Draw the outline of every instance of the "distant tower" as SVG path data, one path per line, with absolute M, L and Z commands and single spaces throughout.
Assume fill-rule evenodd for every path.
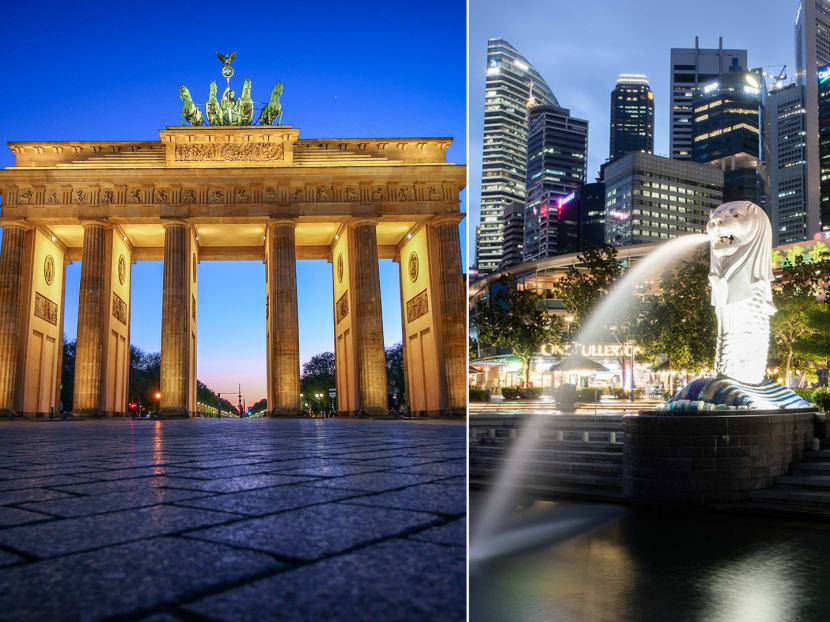
M 811 238 L 827 224 L 820 221 L 819 118 L 819 84 L 818 69 L 830 65 L 830 0 L 801 0 L 798 7 L 795 26 L 796 84 L 804 87 L 805 133 L 806 156 L 805 158 L 807 190 L 804 203 L 799 211 L 803 219 L 804 239 Z
M 612 161 L 630 152 L 653 153 L 654 137 L 654 96 L 646 76 L 639 74 L 620 74 L 611 96 L 610 161 Z
M 671 121 L 670 146 L 670 157 L 674 159 L 691 160 L 692 138 L 692 99 L 696 87 L 719 78 L 723 73 L 747 68 L 747 51 L 739 49 L 723 49 L 722 37 L 719 38 L 719 47 L 715 49 L 699 49 L 699 39 L 695 36 L 695 48 L 672 48 L 670 54 L 671 91 L 669 116 Z
M 530 107 L 527 144 L 527 196 L 525 204 L 525 229 L 523 254 L 526 261 L 563 253 L 563 247 L 559 244 L 560 218 L 564 213 L 562 208 L 586 179 L 587 159 L 588 121 L 572 117 L 569 110 L 553 105 L 539 105 Z
M 495 38 L 488 40 L 485 102 L 481 199 L 481 216 L 477 239 L 476 256 L 477 274 L 482 276 L 497 269 L 502 262 L 505 208 L 513 202 L 525 203 L 527 153 L 527 112 L 531 97 L 534 103 L 545 105 L 558 105 L 557 100 L 544 80 L 528 61 L 504 39 Z

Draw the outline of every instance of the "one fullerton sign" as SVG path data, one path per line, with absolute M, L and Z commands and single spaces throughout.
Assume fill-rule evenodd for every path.
M 166 150 L 166 166 L 173 168 L 216 168 L 271 167 L 289 167 L 293 165 L 294 146 L 299 138 L 299 130 L 289 126 L 240 126 L 231 128 L 225 127 L 202 126 L 198 127 L 168 127 L 159 133 Z
M 580 354 L 589 358 L 617 358 L 623 356 L 629 357 L 642 351 L 639 346 L 631 344 L 567 344 L 563 345 L 549 344 L 543 344 L 540 348 L 540 353 L 545 356 L 567 356 L 573 354 Z

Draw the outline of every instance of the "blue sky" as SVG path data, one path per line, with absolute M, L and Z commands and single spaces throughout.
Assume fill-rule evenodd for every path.
M 469 117 L 470 121 L 469 218 L 472 232 L 479 221 L 484 95 L 484 76 L 488 37 L 503 37 L 532 63 L 552 89 L 561 106 L 570 109 L 572 115 L 589 121 L 588 161 L 588 181 L 594 181 L 602 162 L 609 156 L 610 95 L 619 73 L 646 73 L 655 95 L 655 153 L 668 155 L 669 142 L 670 48 L 675 47 L 694 47 L 695 34 L 699 36 L 701 48 L 718 48 L 718 36 L 723 36 L 725 48 L 747 48 L 749 68 L 763 66 L 766 73 L 776 73 L 785 63 L 790 77 L 795 73 L 794 25 L 798 0 L 695 0 L 691 2 L 676 0 L 598 0 L 582 3 L 560 0 L 513 0 L 507 5 L 501 0 L 470 0 L 470 74 Z M 474 240 L 469 246 L 474 255 Z
M 251 77 L 254 101 L 266 101 L 274 84 L 283 81 L 283 122 L 300 128 L 302 138 L 347 137 L 448 136 L 456 139 L 447 153 L 448 161 L 466 163 L 466 6 L 462 0 L 409 3 L 381 2 L 250 3 L 216 2 L 49 2 L 5 4 L 0 29 L 5 95 L 0 101 L 0 140 L 157 140 L 159 128 L 179 124 L 181 105 L 177 85 L 186 83 L 197 101 L 204 101 L 210 80 L 220 80 L 217 53 L 237 50 L 234 82 Z M 198 377 L 216 390 L 234 389 L 240 382 L 249 404 L 265 395 L 264 265 L 250 262 L 202 262 L 199 274 Z M 297 266 L 301 361 L 333 347 L 331 265 L 324 261 L 299 261 Z M 162 262 L 143 262 L 133 265 L 131 342 L 147 351 L 160 350 Z M 398 265 L 387 259 L 380 267 L 385 342 L 390 345 L 401 340 Z M 67 267 L 65 333 L 72 339 L 76 333 L 80 262 Z M 0 146 L 0 167 L 13 166 L 13 154 Z M 466 258 L 466 220 L 462 225 L 462 252 Z

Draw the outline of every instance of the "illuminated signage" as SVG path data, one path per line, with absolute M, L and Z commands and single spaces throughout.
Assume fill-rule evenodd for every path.
M 757 95 L 760 93 L 760 89 L 745 85 L 744 88 L 744 92 L 748 93 L 752 95 Z
M 751 74 L 746 74 L 745 79 L 747 83 L 751 86 L 755 88 L 759 88 L 760 84 L 756 77 Z
M 820 69 L 819 69 L 817 73 L 819 81 L 823 82 L 829 78 L 830 78 L 830 66 L 826 66 Z
M 558 207 L 560 208 L 574 198 L 575 194 L 576 193 L 572 192 L 570 194 L 565 197 L 559 199 L 558 202 Z
M 704 94 L 709 93 L 719 87 L 719 82 L 714 82 L 703 86 L 703 91 Z
M 540 348 L 540 353 L 544 356 L 566 356 L 574 353 L 578 353 L 585 357 L 608 358 L 613 358 L 623 356 L 631 356 L 642 351 L 639 346 L 630 344 L 567 344 L 563 345 L 551 344 L 543 344 Z

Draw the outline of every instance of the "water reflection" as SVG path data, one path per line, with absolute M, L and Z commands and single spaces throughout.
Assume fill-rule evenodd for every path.
M 470 620 L 643 621 L 771 622 L 830 620 L 830 540 L 830 531 L 816 524 L 749 518 L 739 515 L 650 513 L 631 511 L 594 532 L 472 565 L 470 581 Z M 554 520 L 558 511 L 581 511 L 590 516 L 592 505 L 553 505 L 543 515 L 545 521 Z M 482 497 L 471 495 L 471 520 L 475 523 L 475 511 Z

